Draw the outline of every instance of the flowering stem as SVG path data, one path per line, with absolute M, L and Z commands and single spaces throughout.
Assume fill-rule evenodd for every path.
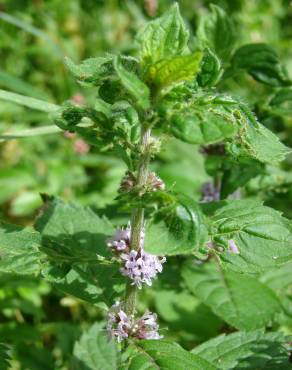
M 149 140 L 151 136 L 151 129 L 145 125 L 141 129 L 140 148 L 140 156 L 138 164 L 137 183 L 137 188 L 142 187 L 147 183 L 149 168 L 150 157 L 149 148 Z M 136 208 L 132 210 L 131 221 L 131 249 L 139 251 L 141 247 L 140 243 L 141 243 L 143 229 L 144 223 L 144 208 Z M 135 311 L 136 300 L 137 292 L 137 287 L 132 285 L 128 281 L 126 289 L 124 306 L 126 311 L 127 315 L 133 315 Z

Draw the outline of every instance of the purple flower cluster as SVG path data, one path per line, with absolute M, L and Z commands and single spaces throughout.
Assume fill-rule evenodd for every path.
M 166 261 L 165 257 L 160 258 L 145 252 L 142 247 L 139 252 L 135 250 L 131 250 L 129 253 L 125 253 L 121 254 L 121 257 L 124 262 L 124 266 L 121 270 L 122 274 L 130 278 L 133 282 L 132 284 L 137 286 L 140 290 L 142 288 L 142 284 L 145 283 L 150 286 L 152 285 L 152 279 L 156 278 L 157 273 L 162 272 L 162 264 Z
M 107 330 L 110 340 L 115 339 L 119 342 L 120 342 L 125 339 L 128 338 L 131 327 L 131 321 L 130 319 L 125 312 L 121 309 L 120 304 L 119 302 L 116 302 L 111 308 L 108 312 L 108 317 Z
M 240 254 L 239 248 L 238 247 L 233 239 L 229 239 L 227 243 L 228 243 L 228 247 L 227 251 L 233 254 Z M 215 249 L 220 252 L 223 252 L 224 250 L 224 248 L 220 246 L 216 246 L 216 245 L 213 241 L 209 241 L 206 243 L 206 247 L 209 249 Z
M 107 331 L 110 339 L 115 339 L 120 342 L 130 337 L 133 337 L 139 339 L 160 339 L 163 337 L 159 335 L 159 326 L 157 323 L 157 315 L 153 313 L 147 311 L 142 317 L 136 320 L 131 316 L 129 316 L 122 310 L 119 302 L 116 302 L 110 309 L 108 313 L 108 318 Z
M 202 189 L 202 196 L 201 201 L 203 202 L 207 202 L 216 201 L 220 200 L 220 186 L 216 186 L 212 183 L 210 182 L 206 182 L 208 183 L 203 184 Z
M 115 252 L 119 253 L 124 266 L 120 270 L 123 275 L 130 278 L 133 282 L 132 284 L 137 286 L 140 290 L 144 282 L 151 287 L 153 279 L 157 277 L 155 276 L 163 270 L 162 264 L 166 261 L 166 257 L 158 257 L 144 251 L 144 232 L 141 233 L 140 245 L 141 247 L 139 251 L 131 249 L 131 228 L 129 224 L 126 229 L 118 229 L 113 237 L 107 240 L 107 246 Z
M 137 189 L 141 191 L 143 192 L 141 193 L 161 190 L 161 191 L 165 190 L 165 185 L 162 179 L 153 172 L 149 172 L 146 183 L 142 188 L 144 189 Z M 119 191 L 120 193 L 133 191 L 132 190 L 137 186 L 137 179 L 135 175 L 131 172 L 127 171 L 120 184 Z
M 161 191 L 165 190 L 165 185 L 162 179 L 153 172 L 150 172 L 148 175 L 147 183 L 148 185 L 152 190 L 152 191 L 163 190 Z
M 107 240 L 107 246 L 118 252 L 123 251 L 130 248 L 130 241 L 131 229 L 129 225 L 128 225 L 126 229 L 120 229 L 116 230 L 116 232 L 112 237 Z

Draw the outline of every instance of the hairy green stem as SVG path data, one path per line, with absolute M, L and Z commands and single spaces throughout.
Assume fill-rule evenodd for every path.
M 149 142 L 151 135 L 151 130 L 148 126 L 143 126 L 141 131 L 140 146 L 140 156 L 138 165 L 137 182 L 137 188 L 142 187 L 147 183 L 149 168 L 150 157 L 149 148 Z M 143 230 L 144 222 L 144 208 L 136 208 L 132 210 L 131 221 L 131 248 L 135 250 L 139 251 L 141 247 L 140 243 Z M 133 315 L 135 311 L 136 300 L 137 292 L 137 287 L 132 285 L 131 286 L 131 282 L 128 282 L 126 287 L 125 300 L 124 304 L 125 310 L 128 315 Z

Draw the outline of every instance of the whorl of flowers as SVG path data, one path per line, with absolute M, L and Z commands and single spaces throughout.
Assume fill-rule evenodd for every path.
M 150 286 L 152 285 L 152 279 L 156 278 L 156 275 L 163 270 L 162 264 L 166 261 L 166 257 L 158 257 L 144 251 L 144 231 L 141 232 L 140 249 L 139 251 L 132 249 L 130 240 L 131 234 L 131 228 L 129 224 L 126 229 L 118 229 L 113 237 L 107 240 L 107 246 L 115 252 L 119 253 L 124 266 L 120 270 L 123 275 L 130 278 L 132 280 L 132 284 L 141 289 L 143 284 L 144 283 Z
M 135 250 L 131 250 L 129 253 L 125 253 L 121 254 L 121 258 L 124 262 L 124 267 L 120 270 L 123 275 L 129 277 L 133 281 L 131 285 L 136 285 L 140 289 L 142 288 L 142 284 L 145 283 L 150 286 L 152 285 L 152 279 L 156 278 L 157 273 L 162 272 L 162 264 L 166 261 L 165 257 L 160 258 L 151 254 L 147 253 L 141 248 L 139 252 Z
M 147 180 L 145 185 L 143 186 L 145 187 L 144 191 L 150 191 L 148 192 L 154 191 L 154 192 L 158 190 L 165 190 L 165 185 L 161 178 L 157 176 L 154 172 L 149 172 Z M 137 184 L 137 179 L 133 173 L 129 171 L 127 171 L 120 184 L 119 191 L 121 193 L 125 192 L 129 192 L 133 189 L 134 189 Z
M 152 191 L 163 190 L 165 190 L 165 185 L 162 179 L 155 174 L 154 172 L 150 172 L 148 176 L 147 183 L 147 184 Z
M 212 183 L 210 182 L 206 182 L 208 183 L 203 184 L 202 189 L 202 196 L 201 201 L 203 202 L 207 202 L 216 201 L 220 200 L 220 186 L 216 186 Z
M 113 250 L 115 250 L 118 252 L 123 251 L 130 248 L 130 241 L 131 229 L 129 225 L 128 225 L 126 229 L 117 229 L 115 234 L 110 238 L 107 241 L 107 246 Z
M 157 315 L 148 311 L 144 313 L 142 317 L 135 320 L 133 316 L 129 316 L 122 310 L 119 302 L 116 302 L 110 309 L 108 312 L 108 318 L 107 331 L 110 339 L 115 339 L 120 342 L 130 337 L 138 339 L 160 339 L 163 337 L 159 333 L 159 326 L 157 322 Z

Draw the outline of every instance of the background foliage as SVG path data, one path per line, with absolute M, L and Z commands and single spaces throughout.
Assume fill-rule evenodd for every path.
M 100 56 L 107 52 L 136 54 L 133 38 L 146 21 L 161 14 L 170 7 L 173 1 L 61 0 L 44 1 L 2 0 L 0 4 L 0 88 L 60 104 L 65 100 L 94 101 L 94 92 L 75 82 L 64 61 L 65 55 L 76 63 L 89 57 Z M 149 307 L 158 312 L 165 337 L 175 341 L 205 359 L 215 361 L 226 340 L 230 349 L 239 342 L 245 344 L 244 368 L 249 370 L 249 357 L 255 357 L 261 340 L 266 347 L 266 355 L 258 358 L 260 369 L 273 361 L 273 350 L 280 358 L 281 337 L 273 338 L 273 333 L 261 333 L 262 324 L 290 335 L 292 330 L 291 281 L 288 266 L 262 273 L 259 280 L 252 277 L 242 279 L 236 276 L 239 267 L 244 269 L 244 263 L 235 256 L 233 260 L 224 261 L 234 265 L 235 272 L 229 272 L 223 277 L 212 264 L 201 269 L 169 260 L 164 273 L 153 289 L 144 291 L 139 308 Z M 125 222 L 127 215 L 117 214 L 114 200 L 125 166 L 121 159 L 92 147 L 86 147 L 79 137 L 70 137 L 57 133 L 42 136 L 0 142 L 0 217 L 8 222 L 31 226 L 42 202 L 39 193 L 48 193 L 101 209 L 118 225 Z M 60 280 L 51 284 L 30 275 L 20 278 L 5 270 L 5 265 L 0 263 L 0 339 L 6 344 L 0 347 L 0 358 L 4 359 L 10 351 L 15 369 L 67 369 L 71 366 L 73 346 L 76 364 L 88 357 L 84 350 L 100 328 L 100 324 L 96 324 L 80 337 L 82 331 L 104 318 L 104 305 L 88 305 L 100 293 L 94 283 L 103 276 L 94 276 L 85 297 L 72 298 L 63 279 L 71 279 L 71 288 L 75 292 L 82 287 L 82 271 L 77 267 L 68 272 L 59 271 Z M 220 38 L 220 31 L 214 33 L 214 42 L 208 37 L 209 47 L 224 59 L 232 53 L 232 48 L 251 43 L 268 43 L 269 47 L 238 49 L 226 68 L 227 77 L 219 86 L 220 92 L 230 92 L 249 103 L 263 124 L 277 134 L 287 146 L 292 146 L 292 91 L 283 66 L 292 74 L 292 49 L 291 28 L 292 8 L 289 1 L 262 0 L 255 2 L 244 0 L 219 0 L 211 1 L 226 10 L 236 29 L 233 34 Z M 197 200 L 202 196 L 201 186 L 221 173 L 223 177 L 223 192 L 226 197 L 240 187 L 245 198 L 261 201 L 281 212 L 288 218 L 292 218 L 292 156 L 288 157 L 280 167 L 275 167 L 273 161 L 268 166 L 255 168 L 248 163 L 239 168 L 217 156 L 206 156 L 196 146 L 165 136 L 163 140 L 163 150 L 152 166 L 169 188 L 179 191 Z M 9 132 L 43 126 L 50 123 L 47 113 L 35 111 L 7 102 L 0 101 L 0 133 Z M 201 41 L 205 38 L 204 29 L 213 29 L 208 0 L 187 0 L 179 2 L 181 11 L 191 31 L 193 43 L 198 35 Z M 247 296 L 268 308 L 256 323 L 247 302 L 241 303 L 242 297 L 236 297 L 237 285 L 245 287 Z M 34 251 L 34 235 L 25 235 L 30 242 L 31 273 L 37 272 L 39 260 Z M 15 272 L 23 267 L 21 246 L 14 248 Z M 219 368 L 228 369 L 236 366 L 237 357 L 232 355 Z M 215 301 L 207 293 L 210 279 L 219 291 Z M 86 223 L 86 216 L 72 208 L 70 212 L 76 217 L 76 228 L 81 221 Z M 230 282 L 230 295 L 222 297 L 220 287 L 225 281 Z M 276 213 L 270 212 L 271 222 L 286 230 Z M 39 223 L 44 235 L 60 234 L 53 223 L 45 232 Z M 200 343 L 225 332 L 205 349 Z M 238 333 L 225 336 L 235 328 L 249 331 L 245 338 Z M 215 223 L 224 210 L 210 211 Z M 118 281 L 114 291 L 105 292 L 110 296 L 120 290 Z M 227 308 L 219 305 L 220 299 L 229 301 Z M 56 274 L 49 265 L 47 272 L 48 276 Z M 150 343 L 145 345 L 145 352 L 152 351 Z M 165 348 L 165 353 L 170 353 L 179 349 Z M 196 279 L 196 285 L 189 283 L 190 276 Z M 205 28 L 199 20 L 203 16 L 206 24 Z M 75 259 L 74 250 L 70 246 L 71 257 Z M 262 268 L 255 263 L 255 269 L 260 272 Z M 96 215 L 95 223 L 103 221 Z M 257 212 L 267 212 L 259 206 Z M 212 344 L 219 350 L 212 352 Z M 243 237 L 250 238 L 250 234 L 246 232 Z M 111 354 L 111 361 L 115 361 L 115 355 Z M 266 368 L 275 369 L 273 363 Z M 210 10 L 216 15 L 216 7 Z M 261 295 L 255 294 L 260 289 Z

